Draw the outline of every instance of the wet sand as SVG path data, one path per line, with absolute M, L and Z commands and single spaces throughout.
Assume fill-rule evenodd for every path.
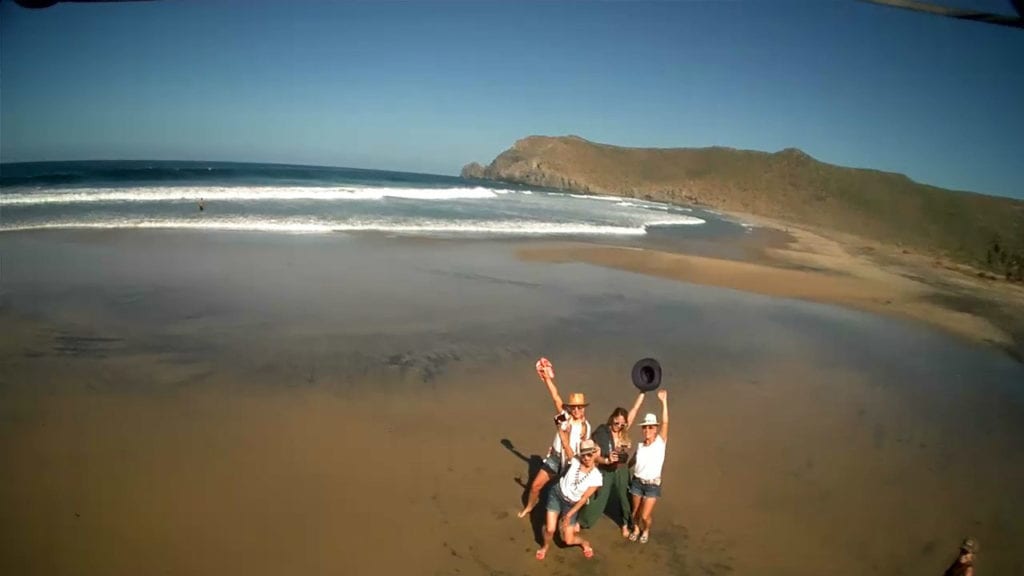
M 847 237 L 843 241 L 761 218 L 758 222 L 774 235 L 761 242 L 742 239 L 721 240 L 716 244 L 733 247 L 732 251 L 693 250 L 687 243 L 669 247 L 613 246 L 578 243 L 556 243 L 524 247 L 517 252 L 523 260 L 552 263 L 581 262 L 681 281 L 766 295 L 837 305 L 879 314 L 919 321 L 972 341 L 994 345 L 1024 363 L 1024 285 L 980 277 L 979 270 Z
M 52 232 L 0 235 L 4 258 L 0 314 L 0 485 L 0 571 L 13 574 L 246 573 L 553 573 L 796 574 L 941 573 L 960 538 L 969 534 L 981 540 L 983 573 L 1010 574 L 1024 571 L 1024 392 L 1024 367 L 1001 352 L 907 321 L 819 304 L 704 286 L 573 261 L 557 264 L 522 261 L 516 253 L 543 245 L 506 242 L 420 242 L 374 237 L 128 232 Z M 541 353 L 553 359 L 563 390 L 587 392 L 594 424 L 634 397 L 626 376 L 633 361 L 647 355 L 663 360 L 673 419 L 663 496 L 649 545 L 625 543 L 608 519 L 590 533 L 597 555 L 588 561 L 574 549 L 553 549 L 543 564 L 534 560 L 536 528 L 515 517 L 529 469 L 551 440 L 550 403 L 531 366 Z

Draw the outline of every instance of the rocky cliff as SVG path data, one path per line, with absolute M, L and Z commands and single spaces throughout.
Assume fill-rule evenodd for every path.
M 990 257 L 993 241 L 1024 256 L 1024 201 L 948 190 L 915 182 L 901 174 L 838 166 L 821 162 L 794 147 L 773 153 L 717 147 L 694 149 L 627 148 L 591 142 L 577 136 L 556 137 L 530 136 L 518 141 L 486 166 L 472 162 L 461 171 L 464 176 L 596 194 L 608 194 L 706 206 L 754 214 L 856 235 L 981 263 Z

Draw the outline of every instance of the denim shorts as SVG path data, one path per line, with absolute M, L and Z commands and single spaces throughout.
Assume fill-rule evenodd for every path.
M 561 471 L 561 456 L 553 453 L 545 458 L 542 463 L 542 467 L 548 470 L 550 474 L 553 478 L 559 478 Z
M 549 492 L 546 507 L 547 511 L 552 512 L 556 512 L 561 516 L 568 512 L 575 504 L 565 499 L 559 485 L 555 484 Z M 573 514 L 569 520 L 570 526 L 577 524 L 577 514 Z
M 638 477 L 633 477 L 630 484 L 629 493 L 633 495 L 645 498 L 656 498 L 661 496 L 661 486 L 653 484 L 643 484 Z

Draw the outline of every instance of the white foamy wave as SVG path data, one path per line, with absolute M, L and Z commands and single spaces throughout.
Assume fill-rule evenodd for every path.
M 334 222 L 319 220 L 202 219 L 172 219 L 77 221 L 52 222 L 17 226 L 0 226 L 0 231 L 18 231 L 56 229 L 182 229 L 220 231 L 280 232 L 298 234 L 341 232 L 378 232 L 415 235 L 420 234 L 487 235 L 524 236 L 567 235 L 636 236 L 647 234 L 643 225 L 634 227 L 576 223 L 564 223 L 529 221 L 420 221 L 412 222 L 381 220 Z
M 647 223 L 646 226 L 688 226 L 705 224 L 706 221 L 697 217 L 678 215 L 680 216 L 653 220 Z
M 692 212 L 691 208 L 681 206 L 677 206 L 659 202 L 639 200 L 624 200 L 616 203 L 618 206 L 639 208 L 649 210 L 656 210 L 668 212 L 673 210 L 687 212 Z
M 498 196 L 495 190 L 483 187 L 463 188 L 398 188 L 376 187 L 209 187 L 174 187 L 103 188 L 82 188 L 50 189 L 43 193 L 0 193 L 0 205 L 21 205 L 142 202 L 197 202 L 201 199 L 206 202 L 229 201 L 304 200 L 323 201 L 363 200 L 380 200 L 386 198 L 398 198 L 420 200 L 486 199 Z
M 567 195 L 573 198 L 589 200 L 608 201 L 613 202 L 625 200 L 625 197 L 606 195 L 576 194 L 569 194 Z

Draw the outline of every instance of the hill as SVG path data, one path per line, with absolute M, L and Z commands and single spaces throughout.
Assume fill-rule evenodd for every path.
M 557 137 L 531 136 L 518 141 L 487 166 L 472 163 L 463 168 L 462 177 L 502 181 L 595 194 L 609 194 L 676 203 L 692 204 L 768 217 L 812 227 L 851 234 L 888 244 L 908 247 L 1019 277 L 1024 267 L 1024 201 L 945 189 L 918 183 L 901 174 L 839 166 L 821 162 L 794 147 L 773 153 L 717 147 L 690 149 L 627 148 L 591 142 L 576 136 Z

